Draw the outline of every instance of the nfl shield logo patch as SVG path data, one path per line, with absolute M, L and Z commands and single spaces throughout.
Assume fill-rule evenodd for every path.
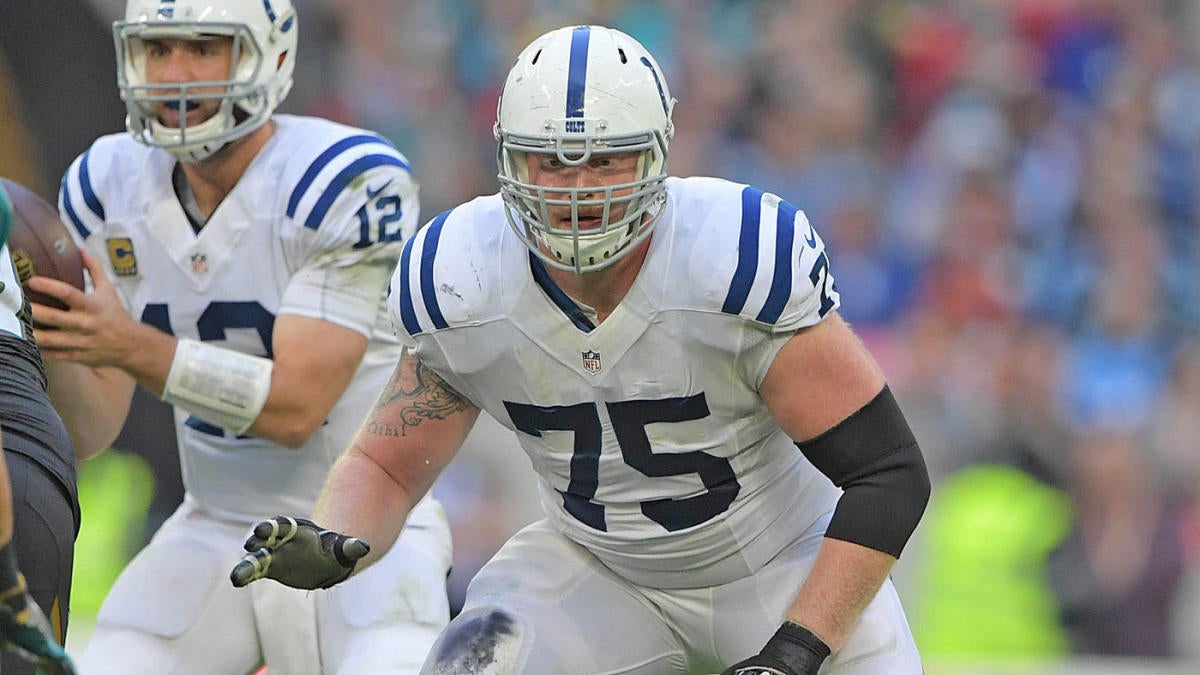
M 586 372 L 594 374 L 600 372 L 602 367 L 600 354 L 597 351 L 588 351 L 582 352 L 583 365 Z
M 207 259 L 205 253 L 194 253 L 190 255 L 191 267 L 194 273 L 201 274 L 208 272 Z

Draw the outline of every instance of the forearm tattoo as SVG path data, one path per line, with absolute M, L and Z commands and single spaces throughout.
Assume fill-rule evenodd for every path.
M 405 351 L 401 358 L 402 367 L 397 368 L 376 403 L 366 427 L 368 433 L 385 436 L 404 436 L 408 427 L 415 427 L 425 420 L 446 418 L 455 413 L 469 409 L 473 405 L 452 388 L 436 373 Z M 403 366 L 406 361 L 414 364 L 416 368 L 410 369 Z M 388 410 L 386 417 L 382 414 L 385 409 L 399 406 L 398 410 Z M 397 418 L 400 424 L 398 429 L 394 422 Z

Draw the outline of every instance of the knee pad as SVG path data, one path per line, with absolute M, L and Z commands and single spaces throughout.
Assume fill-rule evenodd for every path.
M 463 612 L 450 623 L 434 644 L 421 675 L 507 675 L 521 672 L 526 656 L 527 627 L 519 617 L 504 609 L 493 607 L 478 607 Z

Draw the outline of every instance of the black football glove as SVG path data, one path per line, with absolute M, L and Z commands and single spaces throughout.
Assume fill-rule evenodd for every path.
M 821 665 L 830 653 L 830 649 L 820 638 L 804 627 L 790 621 L 784 623 L 758 654 L 735 664 L 723 671 L 721 675 L 816 675 Z
M 350 576 L 358 560 L 368 553 L 370 548 L 366 541 L 324 529 L 307 519 L 279 516 L 256 523 L 244 546 L 248 552 L 231 571 L 230 577 L 234 587 L 242 587 L 257 579 L 270 578 L 290 587 L 309 590 L 329 588 Z
M 14 652 L 38 666 L 37 673 L 44 675 L 75 675 L 76 671 L 70 658 L 54 637 L 54 632 L 49 622 L 39 606 L 28 593 L 24 577 L 19 572 L 11 545 L 0 548 L 0 644 L 5 650 Z

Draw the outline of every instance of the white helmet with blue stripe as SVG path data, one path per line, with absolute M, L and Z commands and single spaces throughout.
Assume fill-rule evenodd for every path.
M 296 54 L 298 27 L 291 0 L 128 0 L 124 19 L 114 23 L 118 85 L 127 109 L 127 128 L 136 140 L 151 146 L 162 147 L 184 162 L 199 162 L 226 145 L 262 126 L 291 90 Z M 149 83 L 146 78 L 146 41 L 171 38 L 192 40 L 216 36 L 233 38 L 233 70 L 225 80 L 184 83 Z M 183 116 L 177 128 L 160 122 L 155 105 L 164 102 L 176 104 L 182 112 L 205 100 L 220 100 L 216 113 L 202 122 L 189 126 Z
M 629 252 L 650 233 L 664 205 L 668 145 L 673 132 L 671 117 L 674 105 L 659 65 L 641 44 L 621 31 L 599 26 L 576 26 L 557 29 L 539 37 L 518 56 L 501 93 L 494 132 L 498 141 L 498 177 L 510 224 L 530 249 L 549 265 L 578 273 L 600 270 Z M 599 154 L 640 152 L 637 177 L 632 183 L 600 187 L 552 187 L 530 183 L 526 160 L 529 152 L 555 156 L 566 167 L 586 164 Z M 579 229 L 579 209 L 603 207 L 602 225 L 596 229 Z M 571 228 L 552 227 L 548 206 L 571 207 Z M 626 206 L 623 214 L 611 219 L 619 210 L 614 205 Z

